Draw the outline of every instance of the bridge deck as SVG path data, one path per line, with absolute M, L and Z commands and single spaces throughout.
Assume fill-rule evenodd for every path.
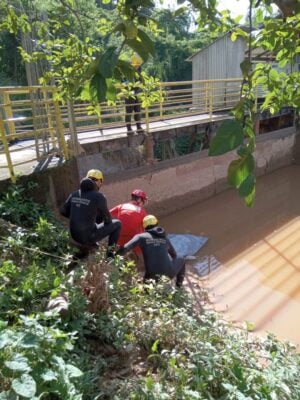
M 36 154 L 34 143 L 34 139 L 29 139 L 25 140 L 21 140 L 11 145 L 10 146 L 12 161 L 14 165 L 15 174 L 27 175 L 35 171 L 39 171 L 59 165 L 64 161 L 60 157 L 56 157 L 53 153 L 49 155 L 45 154 L 40 161 L 35 160 Z M 205 114 L 195 115 L 184 117 L 174 118 L 160 121 L 150 122 L 149 127 L 149 131 L 152 133 L 158 133 L 174 129 L 179 128 L 223 120 L 229 118 L 228 113 L 210 114 Z M 117 140 L 126 137 L 126 126 L 121 126 L 112 128 L 100 130 L 88 131 L 78 133 L 78 139 L 80 144 L 84 144 L 109 140 Z M 4 167 L 8 165 L 7 163 L 5 155 L 1 153 L 0 158 L 0 181 L 9 178 L 9 169 Z M 145 130 L 145 125 L 142 126 Z M 20 165 L 17 163 L 23 163 Z

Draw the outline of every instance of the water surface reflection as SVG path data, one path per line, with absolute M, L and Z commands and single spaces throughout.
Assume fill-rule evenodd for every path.
M 197 255 L 200 260 L 206 259 L 211 261 L 211 272 L 207 278 L 209 292 L 216 308 L 226 312 L 231 319 L 252 321 L 257 331 L 269 331 L 300 344 L 300 324 L 299 320 L 300 288 L 300 166 L 290 166 L 258 179 L 257 188 L 257 195 L 254 207 L 250 209 L 245 206 L 234 190 L 229 190 L 196 205 L 166 217 L 160 221 L 169 232 L 182 233 L 202 234 L 210 237 L 209 241 Z

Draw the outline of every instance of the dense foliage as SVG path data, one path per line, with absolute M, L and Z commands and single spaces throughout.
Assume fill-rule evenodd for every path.
M 28 20 L 33 25 L 32 32 L 36 37 L 33 42 L 31 47 L 24 48 L 29 55 L 23 54 L 28 61 L 32 52 L 36 55 L 31 59 L 40 62 L 47 54 L 48 71 L 44 71 L 44 79 L 51 78 L 54 72 L 58 79 L 68 74 L 67 68 L 72 68 L 72 72 L 76 72 L 77 80 L 80 73 L 80 68 L 73 68 L 72 60 L 81 60 L 82 66 L 84 67 L 100 52 L 108 45 L 117 48 L 120 44 L 120 37 L 112 37 L 108 40 L 107 31 L 114 24 L 119 24 L 118 9 L 113 2 L 106 4 L 94 1 L 87 2 L 78 2 L 67 7 L 67 2 L 59 4 L 51 1 L 43 2 L 43 6 L 37 2 L 26 2 L 10 1 L 11 6 L 16 10 L 21 10 L 28 15 Z M 144 7 L 144 12 L 147 17 L 151 15 L 153 22 L 152 31 L 155 23 L 157 28 L 153 31 L 155 52 L 144 68 L 149 74 L 157 77 L 164 81 L 191 80 L 191 62 L 184 61 L 196 51 L 209 41 L 209 37 L 214 37 L 213 33 L 198 32 L 194 29 L 191 11 L 187 9 L 176 15 L 171 10 L 158 9 L 151 6 L 147 11 Z M 26 82 L 26 71 L 18 48 L 22 43 L 22 35 L 15 36 L 3 30 L 0 40 L 1 46 L 0 51 L 2 75 L 0 82 L 3 86 L 8 82 L 17 84 Z M 46 26 L 40 31 L 41 21 L 36 21 L 36 17 L 42 20 Z M 61 23 L 55 22 L 59 20 L 63 21 Z M 79 41 L 75 40 L 78 35 Z M 51 39 L 55 35 L 55 40 Z
M 298 0 L 269 0 L 249 1 L 249 29 L 245 31 L 237 27 L 227 11 L 220 13 L 217 8 L 218 1 L 190 1 L 172 13 L 167 10 L 157 11 L 153 0 L 92 1 L 50 0 L 42 3 L 32 0 L 0 0 L 1 10 L 0 39 L 7 42 L 13 33 L 19 44 L 30 82 L 37 84 L 42 71 L 42 84 L 56 82 L 63 97 L 71 98 L 81 95 L 83 99 L 92 101 L 96 107 L 99 101 L 114 101 L 116 97 L 115 84 L 123 80 L 134 81 L 135 71 L 129 61 L 132 54 L 137 52 L 146 64 L 144 69 L 162 79 L 187 79 L 190 75 L 190 67 L 185 60 L 198 46 L 198 49 L 225 30 L 232 30 L 232 40 L 243 35 L 248 45 L 248 58 L 242 64 L 243 83 L 241 99 L 233 111 L 234 121 L 225 123 L 217 133 L 217 138 L 212 141 L 209 155 L 214 156 L 236 149 L 238 157 L 228 166 L 228 183 L 235 187 L 248 206 L 254 203 L 256 186 L 254 156 L 256 141 L 254 128 L 258 113 L 255 94 L 259 84 L 268 92 L 261 110 L 269 110 L 272 114 L 284 106 L 294 107 L 298 112 L 300 103 L 299 95 L 300 74 L 297 68 L 294 73 L 278 72 L 273 65 L 263 63 L 253 64 L 251 55 L 253 49 L 261 49 L 265 52 L 270 53 L 279 67 L 295 64 L 299 58 L 299 20 L 300 6 Z M 0 69 L 0 74 L 6 81 L 18 76 L 17 71 L 9 71 L 6 64 Z M 191 15 L 197 15 L 197 34 L 190 31 Z M 280 9 L 275 15 L 272 7 L 275 3 Z M 6 60 L 5 52 L 0 50 L 0 59 Z M 147 101 L 151 101 L 151 94 L 146 87 Z M 258 29 L 257 34 L 253 35 L 253 27 Z M 178 0 L 178 5 L 182 5 L 184 1 Z
M 183 290 L 175 290 L 164 280 L 158 285 L 142 285 L 132 263 L 119 259 L 108 265 L 103 259 L 101 251 L 87 261 L 78 263 L 71 276 L 68 272 L 70 264 L 69 247 L 65 231 L 59 224 L 42 219 L 36 213 L 37 208 L 46 215 L 51 215 L 25 196 L 26 191 L 18 187 L 18 192 L 27 213 L 20 218 L 22 226 L 10 225 L 1 236 L 0 281 L 0 399 L 12 400 L 23 399 L 72 400 L 87 399 L 137 399 L 141 400 L 176 399 L 202 399 L 287 400 L 300 398 L 299 374 L 300 360 L 291 345 L 279 341 L 270 335 L 264 340 L 257 338 L 246 330 L 231 325 L 214 312 L 196 308 L 190 296 Z M 63 312 L 47 306 L 50 299 L 56 301 L 63 294 L 67 305 Z M 1 209 L 12 208 L 10 194 L 1 196 L 0 203 Z M 203 305 L 207 296 L 203 293 Z M 31 215 L 28 204 L 33 211 Z

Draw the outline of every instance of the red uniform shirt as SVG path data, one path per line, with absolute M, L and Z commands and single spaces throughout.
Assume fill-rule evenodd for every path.
M 116 218 L 121 221 L 122 225 L 120 236 L 118 241 L 118 245 L 122 246 L 123 245 L 133 238 L 134 235 L 144 232 L 143 223 L 143 219 L 147 214 L 143 207 L 139 206 L 135 201 L 132 201 L 127 203 L 121 204 L 117 206 L 110 210 L 112 218 Z M 136 252 L 140 253 L 140 249 Z

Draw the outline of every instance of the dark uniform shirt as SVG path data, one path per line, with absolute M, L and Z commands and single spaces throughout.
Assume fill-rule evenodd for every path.
M 184 263 L 183 260 L 176 258 L 176 251 L 167 237 L 165 230 L 161 227 L 155 227 L 143 233 L 137 234 L 118 251 L 118 254 L 124 254 L 137 246 L 141 248 L 143 255 L 146 272 L 146 277 L 151 279 L 161 275 L 165 275 L 172 279 L 178 272 Z M 179 260 L 181 261 L 178 263 L 173 261 Z
M 68 198 L 60 211 L 62 215 L 70 219 L 70 232 L 73 239 L 81 243 L 95 243 L 95 235 L 97 228 L 96 223 L 104 222 L 104 224 L 108 224 L 112 222 L 111 216 L 107 206 L 107 202 L 105 196 L 97 190 L 95 182 L 88 178 L 84 178 L 81 182 L 80 189 L 72 193 Z

